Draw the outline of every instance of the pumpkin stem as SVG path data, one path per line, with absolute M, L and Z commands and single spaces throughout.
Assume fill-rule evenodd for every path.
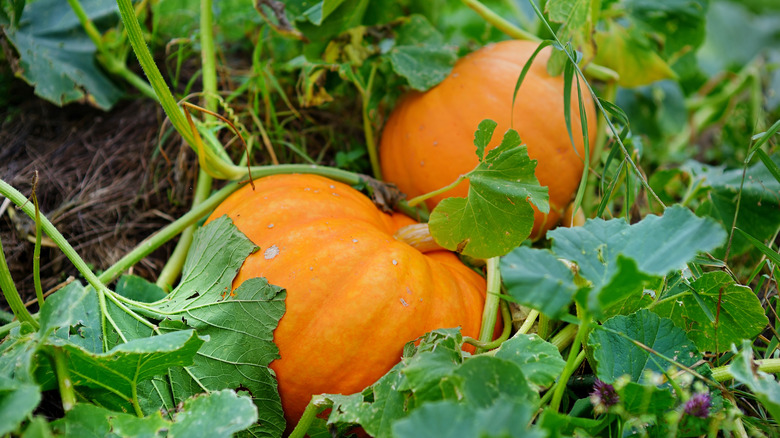
M 435 241 L 430 233 L 430 231 L 427 223 L 420 223 L 416 224 L 412 224 L 402 227 L 396 231 L 393 237 L 397 240 L 408 244 L 423 253 L 440 250 L 446 250 Z

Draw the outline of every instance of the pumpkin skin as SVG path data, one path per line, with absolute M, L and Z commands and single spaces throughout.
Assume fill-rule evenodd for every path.
M 526 41 L 512 40 L 489 45 L 466 56 L 458 61 L 449 76 L 435 87 L 425 92 L 412 92 L 403 97 L 389 117 L 383 131 L 380 149 L 380 159 L 384 179 L 397 185 L 399 189 L 411 197 L 428 193 L 452 183 L 460 175 L 473 169 L 478 163 L 474 142 L 474 133 L 480 121 L 489 117 L 498 124 L 488 150 L 496 147 L 507 130 L 513 127 L 527 146 L 529 157 L 537 160 L 536 175 L 541 185 L 549 187 L 550 213 L 546 215 L 536 210 L 532 238 L 537 239 L 556 223 L 578 187 L 583 170 L 584 155 L 576 87 L 572 87 L 571 124 L 577 152 L 573 149 L 565 124 L 563 99 L 564 83 L 562 76 L 552 77 L 545 71 L 551 48 L 544 49 L 535 59 L 518 93 L 514 109 L 514 127 L 510 122 L 512 97 L 517 80 L 525 64 L 539 44 Z M 426 201 L 430 209 L 447 197 L 467 197 L 469 181 L 464 181 L 454 189 Z M 588 124 L 589 144 L 593 145 L 596 137 L 595 108 L 591 99 L 584 98 Z M 583 96 L 589 96 L 583 85 Z
M 287 288 L 286 311 L 274 333 L 274 340 L 282 356 L 269 365 L 276 372 L 282 404 L 289 427 L 296 424 L 312 395 L 322 393 L 355 394 L 373 383 L 399 361 L 405 344 L 433 329 L 460 326 L 464 335 L 478 337 L 486 287 L 484 279 L 461 263 L 454 254 L 444 251 L 423 253 L 393 238 L 394 230 L 415 222 L 402 214 L 388 215 L 377 209 L 367 197 L 347 185 L 314 175 L 277 175 L 256 180 L 254 191 L 249 185 L 238 190 L 217 207 L 208 220 L 227 214 L 241 231 L 260 248 L 246 259 L 233 283 L 233 290 L 250 277 L 266 277 L 270 283 Z

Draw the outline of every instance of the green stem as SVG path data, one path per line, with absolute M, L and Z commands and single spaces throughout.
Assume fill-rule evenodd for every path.
M 543 314 L 539 314 L 539 322 L 537 328 L 537 332 L 542 339 L 547 339 L 552 331 L 551 322 L 549 318 Z
M 499 257 L 487 258 L 487 287 L 482 319 L 482 323 L 479 336 L 479 341 L 484 344 L 492 342 L 500 299 L 501 278 L 499 266 Z M 482 352 L 484 349 L 477 348 L 476 354 Z
M 518 27 L 500 16 L 478 0 L 461 0 L 464 4 L 473 10 L 489 23 L 505 34 L 515 39 L 524 40 L 540 43 L 542 39 L 532 33 Z M 585 67 L 585 72 L 592 78 L 608 82 L 616 82 L 619 77 L 618 73 L 606 67 L 590 63 Z
M 367 148 L 371 165 L 374 178 L 382 180 L 382 175 L 371 119 L 369 113 L 371 94 L 373 84 L 377 69 L 377 65 L 375 62 L 372 67 L 366 87 L 362 94 L 362 114 L 364 133 Z
M 332 405 L 328 400 L 321 396 L 315 394 L 305 409 L 300 419 L 288 438 L 304 438 L 313 421 L 319 412 L 324 408 L 330 407 Z
M 539 405 L 543 406 L 549 402 L 554 395 L 554 390 L 548 390 L 541 399 Z M 585 352 L 583 349 L 576 357 L 574 363 L 574 368 L 577 369 L 583 362 L 585 358 Z
M 70 411 L 75 405 L 77 401 L 73 386 L 73 382 L 70 377 L 68 366 L 68 359 L 62 349 L 55 346 L 52 350 L 52 356 L 51 358 L 54 364 L 55 371 L 58 382 L 63 408 L 65 412 Z
M 411 208 L 427 200 L 428 199 L 448 191 L 456 187 L 462 181 L 468 177 L 464 174 L 458 177 L 455 181 L 447 186 L 441 188 L 423 195 L 418 196 L 406 202 Z
M 510 337 L 512 325 L 511 313 L 508 304 L 504 301 L 500 301 L 500 308 L 503 324 L 503 329 L 501 335 L 497 338 L 489 342 L 482 342 L 470 337 L 463 337 L 464 342 L 474 346 L 481 350 L 492 350 L 498 347 Z
M 574 324 L 569 324 L 557 332 L 556 335 L 551 338 L 549 342 L 558 348 L 558 350 L 562 352 L 564 350 L 573 343 L 578 331 L 578 326 Z
M 133 382 L 131 385 L 131 402 L 136 414 L 139 418 L 143 418 L 144 414 L 140 406 L 138 395 L 137 383 Z
M 189 145 L 195 146 L 194 137 L 190 129 L 183 112 L 178 105 L 155 63 L 146 43 L 139 23 L 134 11 L 131 0 L 117 0 L 118 5 L 123 23 L 127 32 L 130 43 L 140 63 L 166 114 L 174 127 Z
M 590 322 L 589 316 L 582 310 L 579 315 L 581 320 L 575 337 L 570 350 L 565 367 L 559 379 L 555 385 L 553 392 L 552 400 L 549 406 L 556 412 L 559 410 L 563 395 L 568 381 L 578 367 L 577 358 L 580 353 L 580 348 L 587 332 Z
M 33 191 L 31 196 L 35 209 L 35 226 L 36 230 L 33 260 L 33 282 L 39 308 L 44 304 L 44 299 L 40 275 L 40 258 L 42 234 L 42 230 L 40 218 L 40 211 L 36 193 L 35 184 L 33 184 Z M 35 181 L 37 182 L 37 171 Z
M 215 44 L 214 46 L 212 0 L 201 0 L 200 7 L 200 36 L 201 50 L 202 76 L 205 108 L 211 111 L 217 110 L 217 82 L 216 67 Z
M 536 310 L 531 310 L 520 328 L 518 329 L 517 334 L 527 334 L 533 326 L 533 325 L 537 318 L 541 314 Z
M 758 370 L 769 374 L 775 374 L 780 373 L 780 359 L 759 359 L 754 361 L 758 368 Z M 712 376 L 715 381 L 719 382 L 723 382 L 734 378 L 729 369 L 729 365 L 717 367 L 712 369 Z
M 13 281 L 4 254 L 3 246 L 0 240 L 0 288 L 9 306 L 20 322 L 27 322 L 37 329 L 39 328 L 39 324 L 28 311 L 24 305 Z

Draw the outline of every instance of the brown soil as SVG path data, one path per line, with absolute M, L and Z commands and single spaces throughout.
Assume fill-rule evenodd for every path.
M 30 95 L 15 106 L 12 113 L 0 114 L 0 164 L 0 177 L 29 197 L 35 171 L 39 173 L 37 189 L 41 212 L 47 216 L 87 263 L 97 271 L 107 268 L 148 236 L 187 211 L 196 175 L 194 154 L 181 144 L 177 135 L 159 145 L 159 134 L 164 115 L 157 103 L 147 100 L 121 102 L 109 114 L 81 104 L 59 108 Z M 13 279 L 25 303 L 35 297 L 32 278 L 34 222 L 12 205 L 0 209 L 0 237 Z M 44 292 L 55 287 L 70 276 L 79 277 L 78 273 L 58 248 L 44 247 L 41 253 L 41 275 Z M 153 281 L 173 249 L 173 241 L 134 266 L 134 273 Z M 8 309 L 3 298 L 0 305 Z M 0 206 L 6 199 L 0 196 Z

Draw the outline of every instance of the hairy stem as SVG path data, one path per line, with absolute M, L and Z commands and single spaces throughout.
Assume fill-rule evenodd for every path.
M 759 359 L 754 361 L 758 368 L 758 370 L 769 374 L 775 374 L 780 373 L 780 359 Z M 733 379 L 733 375 L 729 372 L 729 366 L 721 366 L 712 369 L 712 376 L 715 381 L 722 382 Z

